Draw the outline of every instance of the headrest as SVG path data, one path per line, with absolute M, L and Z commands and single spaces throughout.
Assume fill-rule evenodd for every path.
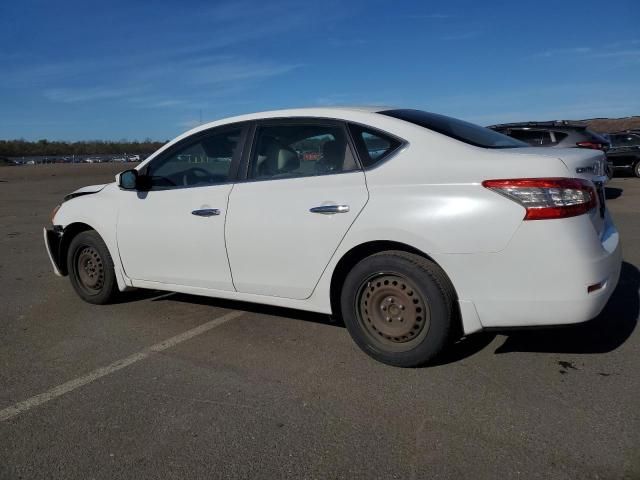
M 300 166 L 300 161 L 297 153 L 290 149 L 282 146 L 275 142 L 273 142 L 267 149 L 267 158 L 266 162 L 268 171 L 272 174 L 282 173 L 297 170 Z
M 316 171 L 322 174 L 334 172 L 342 170 L 344 161 L 346 143 L 335 140 L 324 142 L 322 149 L 322 157 L 316 164 Z
M 324 143 L 323 148 L 323 158 L 327 160 L 329 163 L 333 163 L 336 161 L 341 161 L 344 156 L 344 151 L 345 147 L 343 143 L 336 140 L 331 140 Z

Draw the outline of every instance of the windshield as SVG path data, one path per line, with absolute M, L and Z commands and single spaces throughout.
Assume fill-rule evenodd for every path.
M 403 120 L 437 132 L 468 144 L 480 147 L 497 149 L 500 148 L 513 148 L 528 147 L 529 145 L 525 143 L 508 136 L 480 126 L 464 121 L 442 115 L 435 114 L 423 111 L 410 109 L 397 109 L 378 112 L 378 113 Z

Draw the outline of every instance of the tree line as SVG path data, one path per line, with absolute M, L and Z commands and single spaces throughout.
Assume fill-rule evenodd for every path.
M 141 141 L 129 141 L 125 140 L 115 141 L 108 141 L 98 140 L 71 142 L 59 141 L 51 141 L 44 139 L 33 141 L 19 140 L 0 140 L 0 156 L 7 157 L 50 156 L 63 156 L 105 154 L 150 154 L 166 143 L 149 139 Z

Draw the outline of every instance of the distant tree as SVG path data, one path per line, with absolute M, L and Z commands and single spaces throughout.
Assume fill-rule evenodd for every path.
M 81 141 L 77 142 L 51 141 L 43 139 L 33 142 L 23 140 L 25 139 L 5 140 L 0 140 L 0 156 L 11 157 L 34 156 L 60 156 L 83 155 L 106 154 L 148 154 L 152 153 L 167 142 L 153 141 L 147 138 L 142 142 L 123 139 L 119 142 L 98 140 Z

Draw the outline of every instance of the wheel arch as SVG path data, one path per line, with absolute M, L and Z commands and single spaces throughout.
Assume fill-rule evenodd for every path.
M 67 260 L 68 250 L 71 242 L 79 233 L 92 230 L 97 231 L 95 228 L 90 225 L 83 222 L 75 222 L 66 226 L 61 240 L 58 253 L 60 261 L 60 270 L 63 275 L 68 275 Z
M 437 265 L 445 274 L 453 290 L 457 305 L 457 294 L 453 283 L 442 267 L 430 256 L 424 252 L 409 245 L 401 242 L 386 240 L 379 240 L 362 243 L 353 247 L 342 256 L 336 265 L 332 273 L 329 292 L 330 296 L 331 311 L 336 316 L 341 316 L 340 298 L 342 287 L 348 273 L 358 262 L 371 255 L 385 251 L 395 250 L 414 254 L 427 259 Z

